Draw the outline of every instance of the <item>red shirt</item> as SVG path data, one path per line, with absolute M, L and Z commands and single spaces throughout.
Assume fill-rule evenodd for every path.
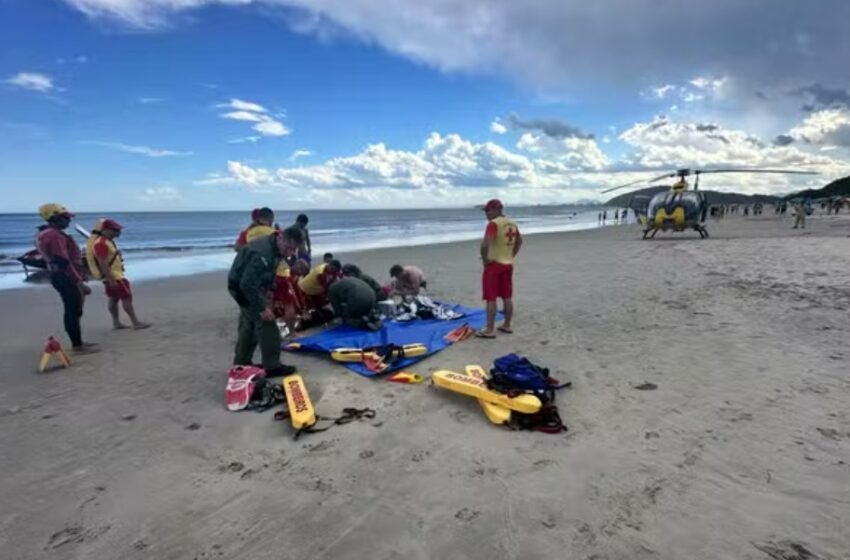
M 67 275 L 76 282 L 83 282 L 82 256 L 79 247 L 70 236 L 57 228 L 48 226 L 38 234 L 36 240 L 38 248 L 48 265 L 48 269 L 52 274 L 61 273 Z

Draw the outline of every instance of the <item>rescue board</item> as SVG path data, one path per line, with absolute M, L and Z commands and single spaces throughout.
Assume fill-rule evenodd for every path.
M 314 408 L 309 396 L 306 386 L 301 376 L 297 374 L 293 374 L 283 378 L 282 383 L 286 397 L 290 418 L 293 428 L 298 430 L 312 426 L 316 423 L 316 417 Z
M 509 423 L 511 418 L 511 410 L 501 405 L 489 402 L 479 398 L 478 401 L 489 421 L 494 424 L 501 425 Z M 468 376 L 482 380 L 486 383 L 487 375 L 483 367 L 476 365 L 467 365 L 464 370 Z
M 377 359 L 379 356 L 373 352 L 364 352 L 364 350 L 355 348 L 337 348 L 331 352 L 331 356 L 334 360 L 342 362 L 360 362 L 364 361 L 364 357 L 373 358 Z M 416 344 L 409 344 L 402 347 L 405 356 L 414 357 L 425 355 L 429 350 L 424 344 Z M 391 358 L 395 359 L 398 353 L 397 351 L 393 351 Z
M 521 394 L 513 398 L 507 395 L 488 389 L 485 380 L 447 370 L 441 370 L 431 374 L 433 383 L 443 388 L 501 406 L 508 409 L 527 414 L 537 413 L 543 405 L 537 396 L 526 394 Z

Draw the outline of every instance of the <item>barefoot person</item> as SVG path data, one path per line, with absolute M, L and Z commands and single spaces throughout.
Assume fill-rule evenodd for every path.
M 112 319 L 114 329 L 127 329 L 127 325 L 121 323 L 119 315 L 119 301 L 130 320 L 134 329 L 139 330 L 149 328 L 149 324 L 139 320 L 134 309 L 132 292 L 129 280 L 125 276 L 123 257 L 114 240 L 121 236 L 122 225 L 111 219 L 102 219 L 97 222 L 87 243 L 86 261 L 92 278 L 102 280 L 108 300 L 108 309 Z
M 497 309 L 497 299 L 502 298 L 504 309 L 504 323 L 498 327 L 499 332 L 512 333 L 513 303 L 513 262 L 522 245 L 522 238 L 515 222 L 504 216 L 502 202 L 493 198 L 484 207 L 488 222 L 479 252 L 484 265 L 482 277 L 483 297 L 486 303 L 487 319 L 486 328 L 475 335 L 481 338 L 495 338 L 495 324 Z
M 240 308 L 237 343 L 235 348 L 234 365 L 249 365 L 253 363 L 253 354 L 259 343 L 262 359 L 262 365 L 268 376 L 288 375 L 294 372 L 295 368 L 283 365 L 280 360 L 281 334 L 276 322 L 271 293 L 273 289 L 277 269 L 282 260 L 293 255 L 303 241 L 301 231 L 292 227 L 248 243 L 237 253 L 228 276 L 228 290 Z
M 64 326 L 72 345 L 74 353 L 87 353 L 98 352 L 94 345 L 83 343 L 81 325 L 85 296 L 91 293 L 90 288 L 85 284 L 81 252 L 75 241 L 63 231 L 70 225 L 73 215 L 64 207 L 58 204 L 45 204 L 39 207 L 39 214 L 46 224 L 36 237 L 36 246 L 47 264 L 51 284 L 61 297 L 64 308 Z

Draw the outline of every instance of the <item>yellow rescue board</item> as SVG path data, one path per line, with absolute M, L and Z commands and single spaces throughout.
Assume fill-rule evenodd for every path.
M 492 403 L 521 413 L 532 414 L 539 412 L 542 406 L 539 398 L 533 395 L 522 394 L 512 398 L 504 394 L 488 389 L 484 380 L 447 370 L 441 370 L 432 374 L 433 383 L 446 389 Z
M 301 376 L 296 374 L 283 377 L 282 382 L 286 398 L 292 426 L 297 430 L 311 426 L 316 423 L 316 418 L 315 411 L 306 388 L 306 386 Z
M 501 425 L 509 423 L 511 418 L 511 410 L 503 406 L 483 400 L 479 398 L 478 401 L 489 421 L 494 424 Z M 483 367 L 476 365 L 466 365 L 465 370 L 467 375 L 481 380 L 486 382 L 487 375 Z
M 331 351 L 331 356 L 334 360 L 342 362 L 359 362 L 363 361 L 364 357 L 378 358 L 373 352 L 365 352 L 361 349 L 351 348 L 339 348 Z M 426 354 L 428 350 L 426 346 L 422 344 L 410 344 L 403 346 L 403 355 L 414 357 Z M 392 358 L 396 358 L 397 352 L 394 350 Z

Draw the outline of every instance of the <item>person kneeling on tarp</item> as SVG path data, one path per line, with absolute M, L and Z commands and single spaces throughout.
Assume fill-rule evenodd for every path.
M 291 334 L 295 332 L 298 318 L 303 312 L 303 301 L 297 285 L 298 279 L 309 272 L 309 265 L 304 260 L 298 260 L 291 266 L 283 259 L 276 270 L 273 294 L 273 306 L 276 318 L 283 319 Z
M 305 297 L 305 302 L 307 311 L 311 311 L 318 310 L 328 305 L 328 300 L 327 296 L 330 285 L 340 277 L 342 266 L 338 260 L 332 260 L 331 262 L 320 264 L 312 268 L 308 274 L 299 280 L 298 285 Z
M 359 267 L 353 264 L 345 264 L 342 269 L 342 277 L 352 277 L 360 279 L 369 285 L 375 293 L 376 297 L 376 301 L 380 301 L 384 299 L 386 295 L 384 288 L 371 276 L 365 273 L 363 273 Z
M 288 228 L 281 232 L 277 232 L 249 243 L 239 250 L 228 275 L 228 290 L 240 308 L 238 337 L 235 349 L 234 365 L 252 365 L 254 352 L 259 342 L 262 359 L 262 365 L 268 376 L 286 375 L 294 372 L 295 368 L 283 365 L 280 360 L 281 334 L 276 322 L 271 295 L 278 266 L 286 257 L 292 256 L 303 241 L 302 232 L 296 228 Z
M 330 302 L 336 315 L 340 317 L 345 324 L 357 328 L 367 328 L 371 330 L 379 330 L 382 326 L 377 318 L 376 309 L 377 298 L 374 289 L 361 279 L 354 277 L 347 277 L 333 283 L 329 289 Z

